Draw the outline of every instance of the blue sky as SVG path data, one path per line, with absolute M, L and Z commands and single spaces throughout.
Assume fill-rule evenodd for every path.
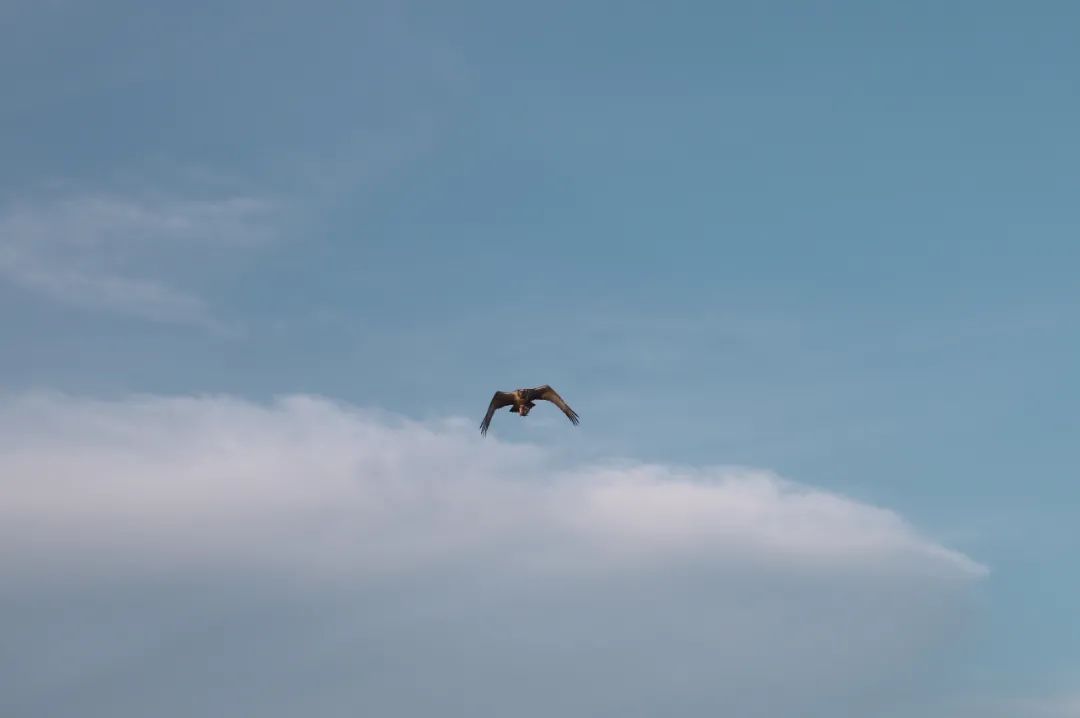
M 533 8 L 494 3 L 252 3 L 16 2 L 0 8 L 0 157 L 0 302 L 2 391 L 15 404 L 43 393 L 130 406 L 136 396 L 210 396 L 265 405 L 281 395 L 304 394 L 426 423 L 461 417 L 478 424 L 493 389 L 551 383 L 583 417 L 575 430 L 549 411 L 495 419 L 490 443 L 529 444 L 589 466 L 616 458 L 669 467 L 750 466 L 904 517 L 924 536 L 989 568 L 942 630 L 946 646 L 926 652 L 909 715 L 966 710 L 1076 715 L 1080 683 L 1077 631 L 1077 456 L 1078 267 L 1076 169 L 1080 164 L 1077 8 L 1067 3 L 680 3 L 662 10 L 618 3 L 551 3 Z M 881 715 L 895 703 L 872 691 L 862 709 Z

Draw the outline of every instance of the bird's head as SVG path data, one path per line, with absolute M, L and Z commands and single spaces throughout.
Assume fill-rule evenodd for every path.
M 531 408 L 528 404 L 524 404 L 520 407 L 519 412 L 521 416 L 526 416 L 529 412 Z

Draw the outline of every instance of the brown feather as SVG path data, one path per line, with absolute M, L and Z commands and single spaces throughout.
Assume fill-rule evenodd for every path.
M 559 407 L 575 426 L 580 422 L 577 414 L 562 398 L 553 388 L 548 385 L 543 386 L 525 390 L 524 395 L 527 401 L 532 401 L 538 399 L 549 401 Z
M 500 391 L 496 391 L 493 396 L 490 403 L 485 416 L 480 426 L 482 436 L 486 434 L 495 411 L 503 407 L 514 404 L 514 399 L 513 394 Z

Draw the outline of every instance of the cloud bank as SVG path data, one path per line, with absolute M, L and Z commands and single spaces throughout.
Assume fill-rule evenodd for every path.
M 544 448 L 482 440 L 464 419 L 422 424 L 313 397 L 287 397 L 265 406 L 228 397 L 136 397 L 109 402 L 41 394 L 7 398 L 0 414 L 0 574 L 6 658 L 18 659 L 3 693 L 10 714 L 153 715 L 294 715 L 302 709 L 324 715 L 710 715 L 811 716 L 871 708 L 908 684 L 911 669 L 962 615 L 965 593 L 985 567 L 921 534 L 895 513 L 751 469 L 659 466 L 632 462 L 584 463 Z

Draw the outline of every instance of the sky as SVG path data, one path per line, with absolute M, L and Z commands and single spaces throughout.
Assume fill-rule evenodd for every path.
M 628 3 L 192 2 L 187 4 L 8 0 L 0 11 L 0 609 L 0 711 L 6 716 L 371 715 L 670 716 L 1080 717 L 1080 603 L 1077 397 L 1080 121 L 1080 9 L 1068 2 L 683 2 L 660 8 Z M 524 418 L 498 413 L 485 439 L 476 430 L 493 390 L 552 384 L 582 417 L 577 428 L 546 404 Z

